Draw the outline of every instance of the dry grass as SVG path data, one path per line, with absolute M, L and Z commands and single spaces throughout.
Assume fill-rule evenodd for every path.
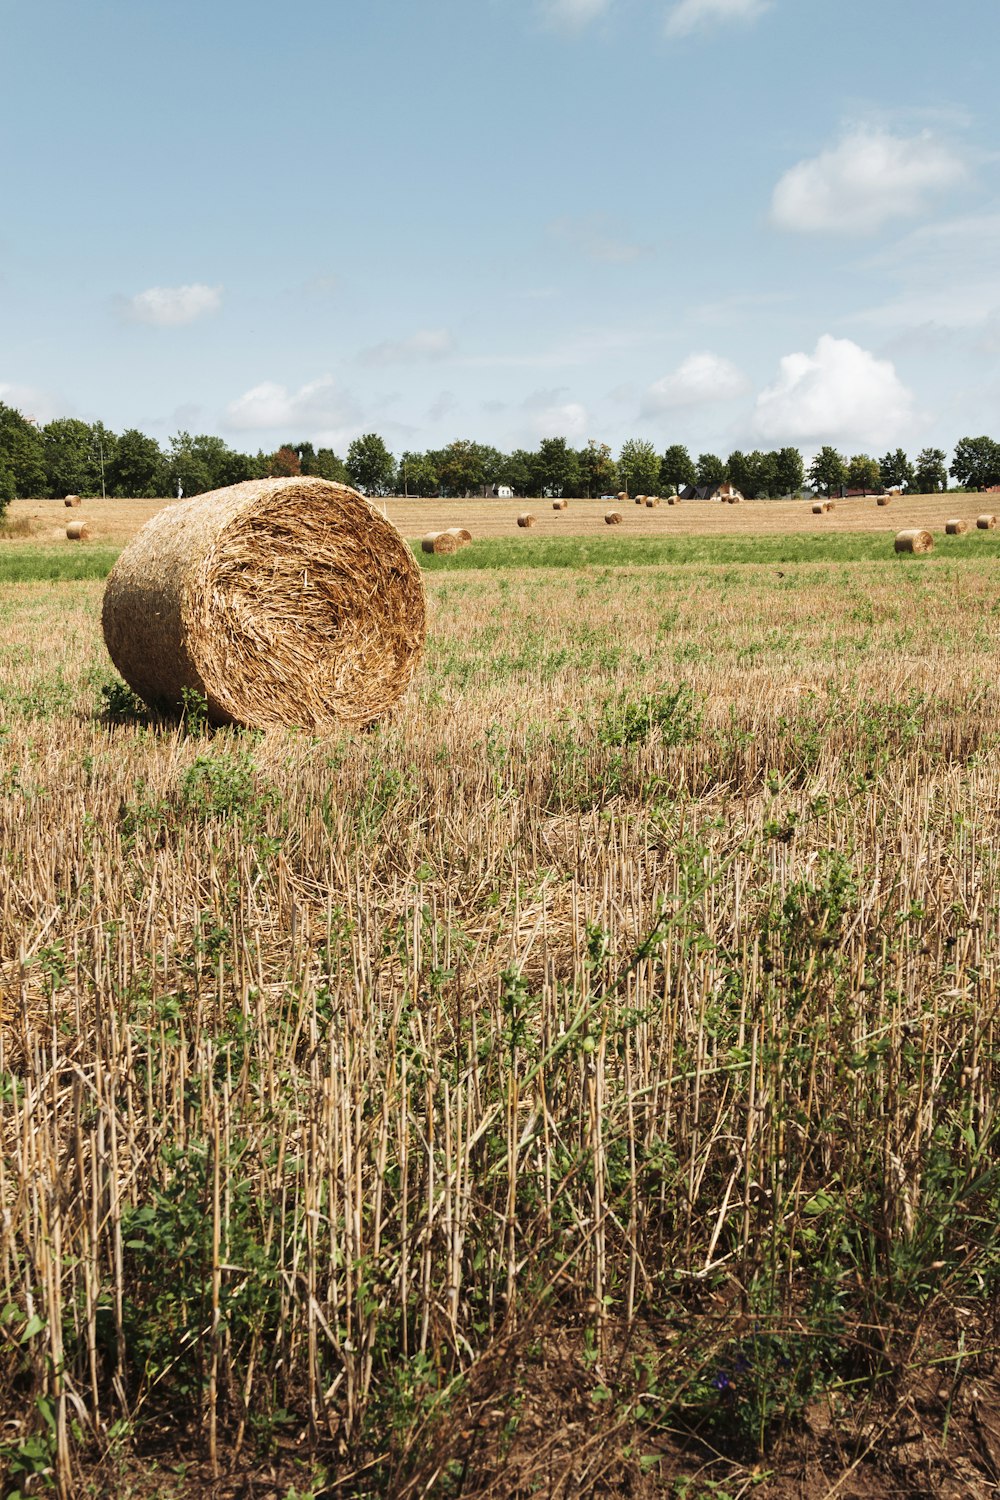
M 67 1495 L 91 1480 L 113 1494 L 122 1453 L 169 1440 L 200 1494 L 285 1444 L 324 1461 L 332 1494 L 440 1495 L 461 1471 L 465 1495 L 643 1493 L 639 1455 L 688 1476 L 721 1452 L 742 1483 L 782 1464 L 777 1440 L 829 1400 L 836 1417 L 811 1459 L 831 1483 L 854 1464 L 857 1492 L 880 1493 L 873 1433 L 952 1430 L 910 1492 L 936 1492 L 988 1370 L 998 1197 L 993 1182 L 999 1098 L 1000 612 L 988 563 L 905 570 L 889 565 L 433 576 L 427 663 L 391 726 L 320 743 L 294 732 L 195 734 L 149 724 L 117 691 L 100 717 L 99 585 L 17 586 L 0 594 L 4 859 L 0 888 L 1 1276 L 9 1352 L 0 1398 L 7 1461 L 37 1435 Z

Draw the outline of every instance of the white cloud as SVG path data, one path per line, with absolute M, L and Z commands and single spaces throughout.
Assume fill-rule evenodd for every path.
M 772 195 L 772 221 L 780 228 L 801 232 L 832 231 L 856 234 L 875 231 L 891 218 L 912 216 L 922 211 L 929 196 L 957 186 L 967 177 L 965 164 L 956 153 L 926 132 L 911 137 L 896 136 L 880 128 L 855 128 L 834 147 L 794 165 L 778 182 Z
M 684 36 L 713 23 L 735 21 L 747 22 L 755 20 L 771 6 L 771 0 L 680 0 L 668 14 L 665 30 L 668 37 Z
M 427 421 L 438 422 L 458 408 L 459 402 L 451 391 L 444 390 L 440 392 L 436 399 L 431 403 L 427 410 Z
M 70 404 L 58 396 L 39 388 L 12 383 L 0 382 L 0 402 L 20 412 L 24 417 L 32 419 L 38 426 L 43 426 L 57 417 L 63 417 L 73 414 Z
M 653 383 L 644 394 L 641 409 L 642 415 L 650 415 L 673 408 L 726 400 L 743 394 L 748 388 L 749 384 L 745 376 L 731 361 L 709 352 L 691 354 L 676 370 Z
M 125 313 L 130 320 L 155 326 L 177 326 L 193 322 L 200 317 L 219 310 L 222 288 L 197 283 L 175 287 L 152 287 L 125 300 Z
M 851 340 L 822 335 L 813 354 L 795 353 L 782 357 L 776 382 L 758 394 L 752 424 L 757 435 L 778 445 L 841 443 L 875 449 L 898 443 L 913 418 L 913 394 L 900 380 L 891 361 L 877 358 Z
M 359 414 L 353 397 L 339 388 L 331 376 L 326 375 L 291 392 L 283 385 L 273 382 L 262 382 L 231 402 L 226 409 L 226 423 L 230 428 L 249 431 L 278 429 L 295 430 L 295 436 L 322 431 L 339 431 L 356 424 Z
M 536 391 L 527 396 L 521 404 L 521 410 L 524 414 L 524 432 L 535 438 L 561 436 L 570 439 L 580 439 L 586 435 L 588 427 L 588 415 L 585 407 L 580 403 L 563 399 L 566 394 L 565 387 Z
M 909 330 L 930 329 L 971 331 L 994 324 L 1000 311 L 1000 214 L 990 212 L 964 216 L 919 228 L 899 238 L 868 262 L 870 269 L 896 277 L 900 290 L 890 301 L 854 314 L 854 320 L 885 328 Z
M 448 329 L 431 329 L 418 331 L 409 337 L 394 341 L 385 341 L 362 351 L 358 357 L 360 363 L 371 366 L 383 366 L 401 363 L 416 363 L 447 358 L 454 350 L 454 342 Z
M 542 8 L 545 19 L 552 25 L 572 29 L 579 29 L 591 23 L 607 12 L 610 8 L 611 0 L 544 0 Z

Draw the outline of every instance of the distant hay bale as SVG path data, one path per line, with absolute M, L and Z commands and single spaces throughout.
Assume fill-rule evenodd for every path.
M 933 549 L 933 535 L 925 529 L 914 528 L 901 531 L 895 537 L 894 548 L 897 553 L 927 554 Z
M 452 527 L 447 529 L 447 534 L 453 536 L 461 547 L 465 547 L 471 545 L 473 539 L 472 534 L 467 528 L 459 527 Z
M 158 512 L 123 551 L 106 582 L 102 619 L 105 641 L 114 664 L 133 690 L 152 706 L 175 708 L 191 691 L 205 698 L 210 721 L 262 728 L 274 725 L 298 726 L 315 733 L 369 725 L 384 715 L 408 688 L 426 639 L 425 600 L 420 567 L 401 534 L 370 502 L 349 487 L 312 476 L 251 480 L 182 501 Z
M 606 513 L 604 518 L 606 525 L 621 525 L 623 518 L 620 512 L 613 510 Z
M 518 527 L 524 528 L 533 527 L 536 523 L 536 519 L 534 515 L 530 513 L 523 513 L 517 516 L 517 523 Z
M 670 506 L 675 506 L 681 504 L 681 497 L 675 493 L 667 498 L 667 504 Z
M 553 510 L 560 511 L 568 508 L 568 500 L 564 498 L 553 500 L 552 505 Z
M 81 503 L 81 496 L 74 494 L 67 494 L 64 499 L 64 506 L 68 508 L 71 507 L 79 507 Z
M 67 524 L 66 531 L 66 536 L 68 540 L 85 540 L 89 539 L 90 533 L 87 523 L 82 521 L 72 521 Z
M 651 497 L 646 497 L 645 504 L 647 508 L 651 508 L 658 507 L 662 502 L 660 496 L 649 496 Z
M 992 530 L 996 528 L 997 524 L 997 518 L 995 514 L 985 513 L 978 516 L 976 523 L 977 529 L 986 530 Z
M 450 531 L 442 531 L 442 532 L 426 534 L 421 541 L 421 548 L 424 553 L 438 555 L 449 555 L 455 553 L 462 545 L 457 536 Z
M 629 498 L 627 492 L 618 492 L 617 498 L 619 502 L 626 502 Z
M 643 494 L 641 495 L 635 495 L 635 502 L 637 506 L 641 506 L 646 502 L 648 497 Z
M 969 522 L 962 518 L 951 518 L 946 521 L 945 528 L 946 535 L 964 535 L 969 529 Z
M 888 494 L 876 496 L 876 503 L 878 507 L 885 507 L 889 505 L 892 497 Z
M 826 506 L 824 502 L 815 502 L 811 508 L 812 514 L 816 515 L 820 515 L 824 514 L 826 510 Z

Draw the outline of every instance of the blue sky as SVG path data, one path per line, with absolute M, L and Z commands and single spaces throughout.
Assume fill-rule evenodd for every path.
M 546 436 L 687 443 L 693 452 L 832 442 L 848 453 L 952 444 L 963 434 L 1000 433 L 1000 99 L 994 83 L 1000 16 L 995 0 L 620 0 L 160 0 L 0 0 L 4 188 L 0 232 L 0 397 L 40 419 L 69 414 L 153 433 L 218 432 L 242 449 L 307 438 L 344 450 L 356 434 L 376 429 L 397 453 L 471 436 L 509 450 Z

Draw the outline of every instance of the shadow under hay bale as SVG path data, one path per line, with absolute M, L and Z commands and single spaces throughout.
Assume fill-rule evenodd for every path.
M 619 511 L 610 511 L 605 514 L 604 520 L 607 525 L 618 525 L 622 524 L 623 517 Z
M 438 555 L 449 555 L 455 553 L 463 545 L 455 534 L 449 530 L 444 532 L 426 534 L 421 541 L 421 548 L 424 553 Z
M 978 516 L 976 523 L 977 529 L 986 530 L 991 530 L 996 528 L 997 524 L 997 518 L 995 514 L 985 513 Z
M 426 611 L 421 569 L 402 536 L 376 508 L 351 488 L 312 476 L 249 481 L 182 501 L 157 513 L 122 553 L 107 580 L 101 620 L 112 661 L 133 690 L 154 708 L 177 708 L 188 691 L 204 696 L 210 721 L 259 728 L 283 724 L 318 732 L 369 725 L 387 712 L 408 687 L 424 646 Z
M 896 553 L 917 554 L 925 554 L 931 551 L 934 543 L 932 534 L 927 530 L 919 528 L 914 528 L 901 531 L 895 536 L 894 549 Z
M 521 528 L 533 527 L 536 523 L 536 519 L 534 515 L 530 513 L 522 513 L 517 518 L 517 525 Z
M 945 528 L 946 535 L 962 535 L 969 531 L 969 522 L 962 518 L 951 518 L 946 521 Z

